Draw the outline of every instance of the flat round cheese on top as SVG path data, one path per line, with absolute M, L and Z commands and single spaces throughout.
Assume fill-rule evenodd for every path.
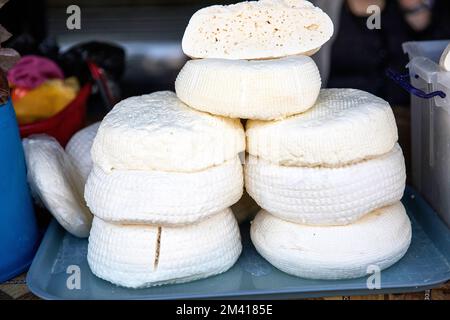
M 169 91 L 163 91 L 145 95 L 129 98 L 120 102 L 106 115 L 101 124 L 91 150 L 92 161 L 108 173 L 114 169 L 135 170 L 154 170 L 184 172 L 196 171 L 208 168 L 234 158 L 238 153 L 245 150 L 245 136 L 243 128 L 238 119 L 229 119 L 208 114 L 191 109 L 178 99 L 174 93 Z
M 80 194 L 84 194 L 84 187 L 86 183 L 88 177 L 93 165 L 91 156 L 90 151 L 95 137 L 101 122 L 97 122 L 77 132 L 69 141 L 66 146 L 65 150 L 68 156 L 72 162 L 74 168 L 76 172 L 74 173 Z
M 321 87 L 321 80 L 319 71 L 313 60 L 306 56 L 293 56 L 274 60 L 238 60 L 216 59 L 200 59 L 188 61 L 180 72 L 176 80 L 175 85 L 177 96 L 189 106 L 198 110 L 228 117 L 237 118 L 267 120 L 284 118 L 291 115 L 301 113 L 312 107 L 316 101 Z
M 384 100 L 364 91 L 353 89 L 322 89 L 314 107 L 303 113 L 277 121 L 261 121 L 251 120 L 246 123 L 247 149 L 248 153 L 279 165 L 286 166 L 321 166 L 328 167 L 339 166 L 375 157 L 389 152 L 394 146 L 398 139 L 397 128 L 393 112 L 389 104 Z
M 328 15 L 308 1 L 300 0 L 262 0 L 245 2 L 224 6 L 216 5 L 204 8 L 198 11 L 191 17 L 182 40 L 182 49 L 186 55 L 196 58 L 252 59 L 260 59 L 280 57 L 299 54 L 312 54 L 331 38 L 333 31 L 333 24 Z
M 93 273 L 97 276 L 118 285 L 133 288 L 140 288 L 173 283 L 182 283 L 199 279 L 222 273 L 231 268 L 238 258 L 242 249 L 238 225 L 230 209 L 227 209 L 199 222 L 181 227 L 164 227 L 153 225 L 125 225 L 110 223 L 95 217 L 89 239 L 87 261 Z
M 239 157 L 235 155 L 235 158 L 220 165 L 196 172 L 168 172 L 153 170 L 114 170 L 108 174 L 99 167 L 95 165 L 86 183 L 85 194 L 86 202 L 93 213 L 104 220 L 124 223 L 170 225 L 183 225 L 199 221 L 236 203 L 243 194 L 243 171 Z
M 367 276 L 369 266 L 375 266 L 382 270 L 388 268 L 402 258 L 410 245 L 412 233 L 410 221 L 402 204 L 398 201 L 396 204 L 374 211 L 352 224 L 341 226 L 311 226 L 293 223 L 274 217 L 264 210 L 260 211 L 252 223 L 250 232 L 252 241 L 259 253 L 274 266 L 284 272 L 298 277 L 314 279 L 328 279 L 333 280 L 355 278 Z
M 336 168 L 279 166 L 262 159 L 250 155 L 245 165 L 245 186 L 248 193 L 256 200 L 259 205 L 276 217 L 298 223 L 312 225 L 344 225 L 354 222 L 369 212 L 394 203 L 401 199 L 405 190 L 406 174 L 405 163 L 401 148 L 397 143 L 394 148 L 386 154 L 372 159 Z

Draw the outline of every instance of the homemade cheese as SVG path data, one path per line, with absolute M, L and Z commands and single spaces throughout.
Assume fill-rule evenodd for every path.
M 165 227 L 138 225 L 125 225 L 108 223 L 96 217 L 94 219 L 89 242 L 87 259 L 92 272 L 97 276 L 118 285 L 134 288 L 139 288 L 171 283 L 179 283 L 186 282 L 215 275 L 226 271 L 237 261 L 242 249 L 238 225 L 230 209 L 227 209 L 219 213 L 203 220 L 199 223 L 181 227 Z
M 104 118 L 100 126 L 92 147 L 91 152 L 93 162 L 106 172 L 110 173 L 114 170 L 155 170 L 181 172 L 189 172 L 202 170 L 235 158 L 238 153 L 245 150 L 245 136 L 243 128 L 238 119 L 228 119 L 193 110 L 180 101 L 173 92 L 163 91 L 146 95 L 128 98 L 117 104 Z
M 373 159 L 337 168 L 323 168 L 291 167 L 281 166 L 250 156 L 245 165 L 245 186 L 247 191 L 256 201 L 259 205 L 277 217 L 294 222 L 311 225 L 342 225 L 351 223 L 373 210 L 392 204 L 402 198 L 405 186 L 406 174 L 404 158 L 400 147 L 397 143 L 389 153 Z
M 230 206 L 239 200 L 243 192 L 243 171 L 239 157 L 235 156 L 235 158 L 217 166 L 200 171 L 188 173 L 180 172 L 166 172 L 151 170 L 142 171 L 134 170 L 114 170 L 108 174 L 99 167 L 95 165 L 88 179 L 85 190 L 85 199 L 92 212 L 97 216 L 108 221 L 119 221 L 125 223 L 160 224 L 178 225 L 192 223 L 211 215 Z
M 275 60 L 252 61 L 244 60 L 209 59 L 190 60 L 185 65 L 176 79 L 175 86 L 177 96 L 188 105 L 193 108 L 215 114 L 234 118 L 257 119 L 264 120 L 277 119 L 303 112 L 313 106 L 319 94 L 321 84 L 321 80 L 318 68 L 312 59 L 306 56 L 294 56 Z
M 45 135 L 34 135 L 27 138 L 23 139 L 23 145 L 27 167 L 29 185 L 34 196 L 41 200 L 44 205 L 61 225 L 65 229 L 72 234 L 78 237 L 87 237 L 91 226 L 92 216 L 85 204 L 81 194 L 77 188 L 74 175 L 75 170 L 60 144 L 52 137 Z
M 366 92 L 354 89 L 322 89 L 315 106 L 304 113 L 278 121 L 264 121 L 248 120 L 247 125 L 247 150 L 249 154 L 262 158 L 275 164 L 286 166 L 311 166 L 334 167 L 375 157 L 388 152 L 393 148 L 398 138 L 397 127 L 392 110 L 386 101 Z
M 84 187 L 88 177 L 93 165 L 92 160 L 90 153 L 91 148 L 101 122 L 97 122 L 79 131 L 71 138 L 66 146 L 65 150 L 69 158 L 72 163 L 75 170 L 74 176 L 76 177 L 76 182 L 81 195 L 85 194 L 84 193 Z
M 256 59 L 272 58 L 300 54 L 313 54 L 326 42 L 330 39 L 333 33 L 333 24 L 330 18 L 323 11 L 307 1 L 299 0 L 262 0 L 256 1 L 242 2 L 226 6 L 216 5 L 201 9 L 192 16 L 186 29 L 182 41 L 182 48 L 185 54 L 194 58 Z
M 344 226 L 310 226 L 293 223 L 275 217 L 263 210 L 257 215 L 251 226 L 251 238 L 258 252 L 275 267 L 289 274 L 300 277 L 315 279 L 344 279 L 368 276 L 369 266 L 376 267 L 382 270 L 387 268 L 401 259 L 408 249 L 411 239 L 411 224 L 402 204 L 399 202 L 393 205 L 375 211 L 352 224 Z
M 440 61 L 440 65 L 444 70 L 449 71 L 450 71 L 450 42 L 448 45 L 441 56 Z

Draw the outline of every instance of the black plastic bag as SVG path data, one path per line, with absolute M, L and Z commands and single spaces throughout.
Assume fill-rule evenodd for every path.
M 104 70 L 107 74 L 109 78 L 116 81 L 120 79 L 124 72 L 125 68 L 125 52 L 121 47 L 111 44 L 93 41 L 95 42 L 82 43 L 72 47 L 63 53 L 60 57 L 60 64 L 66 76 L 75 76 L 79 79 L 81 83 L 85 83 L 91 79 L 91 74 L 86 62 L 91 61 Z

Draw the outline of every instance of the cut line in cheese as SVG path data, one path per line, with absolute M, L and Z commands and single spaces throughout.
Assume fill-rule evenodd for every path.
M 187 173 L 152 171 L 122 170 L 114 170 L 110 175 L 95 165 L 88 179 L 85 190 L 85 199 L 92 212 L 97 216 L 105 220 L 132 223 L 179 225 L 192 223 L 209 216 L 234 204 L 239 200 L 243 192 L 243 172 L 240 160 L 237 156 L 233 159 L 217 166 L 202 171 Z
M 279 218 L 298 223 L 313 225 L 343 225 L 351 223 L 374 210 L 399 201 L 403 197 L 406 179 L 406 174 L 404 158 L 400 147 L 397 143 L 392 151 L 386 154 L 376 158 L 337 168 L 308 168 L 279 166 L 257 158 L 250 156 L 245 165 L 245 186 L 247 191 L 256 201 L 260 206 Z
M 257 1 L 242 2 L 226 6 L 216 5 L 201 9 L 192 16 L 186 29 L 182 41 L 182 48 L 185 54 L 194 58 L 256 59 L 273 58 L 299 54 L 311 54 L 315 52 L 330 39 L 333 33 L 333 24 L 328 15 L 308 1 L 298 0 L 263 0 Z
M 86 206 L 82 196 L 77 188 L 74 174 L 75 170 L 60 144 L 52 137 L 45 135 L 33 135 L 23 140 L 23 146 L 27 165 L 28 181 L 34 197 L 38 197 L 63 228 L 75 236 L 83 238 L 88 236 L 92 220 L 92 215 Z
M 238 119 L 228 119 L 193 110 L 180 101 L 172 91 L 162 91 L 146 95 L 128 98 L 120 102 L 106 115 L 101 124 L 91 150 L 92 161 L 109 174 L 113 170 L 156 170 L 176 172 L 189 172 L 198 171 L 221 164 L 228 160 L 234 159 L 237 154 L 245 150 L 245 136 L 243 128 Z
M 96 276 L 118 285 L 133 288 L 140 288 L 173 283 L 181 283 L 196 280 L 225 272 L 236 262 L 242 250 L 239 229 L 235 219 L 229 208 L 197 223 L 181 227 L 164 227 L 148 225 L 125 225 L 110 223 L 95 217 L 89 239 L 87 260 L 92 271 Z
M 198 110 L 233 118 L 256 119 L 264 120 L 279 119 L 306 111 L 313 106 L 319 94 L 321 83 L 320 73 L 315 63 L 311 58 L 304 56 L 293 56 L 281 59 L 258 61 L 217 59 L 201 59 L 188 61 L 180 72 L 175 83 L 175 87 L 178 97 L 188 105 Z
M 308 226 L 294 223 L 279 219 L 262 210 L 256 217 L 251 226 L 251 239 L 258 252 L 275 267 L 286 273 L 303 278 L 336 280 L 341 279 L 357 278 L 369 275 L 369 266 L 375 266 L 382 270 L 386 269 L 401 259 L 406 252 L 411 242 L 411 223 L 402 204 L 398 202 L 395 204 L 375 211 L 352 224 L 344 226 Z
M 283 166 L 310 166 L 337 167 L 382 155 L 390 151 L 398 139 L 396 122 L 390 105 L 384 100 L 364 91 L 353 89 L 322 89 L 314 107 L 301 114 L 277 121 L 264 121 L 250 120 L 246 122 L 247 150 L 249 154 Z

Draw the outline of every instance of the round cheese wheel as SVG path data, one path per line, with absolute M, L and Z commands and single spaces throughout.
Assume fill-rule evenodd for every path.
M 215 5 L 201 9 L 192 16 L 186 29 L 182 41 L 182 48 L 185 54 L 191 57 L 198 58 L 251 59 L 261 59 L 300 54 L 312 54 L 331 38 L 333 31 L 333 24 L 328 15 L 308 1 L 300 0 L 263 0 L 259 1 L 242 2 L 226 6 Z
M 447 47 L 445 49 L 440 58 L 439 65 L 446 71 L 450 71 L 450 42 Z
M 104 118 L 99 128 L 92 147 L 91 152 L 93 162 L 109 174 L 113 170 L 156 170 L 178 172 L 189 172 L 202 170 L 217 165 L 234 158 L 240 152 L 245 151 L 245 136 L 243 128 L 238 119 L 229 119 L 204 113 L 191 109 L 179 100 L 173 92 L 164 91 L 126 99 L 117 104 Z
M 251 226 L 251 239 L 258 252 L 275 267 L 286 273 L 303 278 L 320 279 L 341 279 L 356 278 L 366 276 L 368 271 L 373 265 L 381 270 L 385 269 L 397 262 L 406 252 L 411 242 L 411 224 L 402 204 L 399 202 L 393 205 L 374 211 L 353 224 L 342 226 L 310 226 L 289 222 L 275 217 L 263 210 L 257 215 Z
M 397 143 L 393 149 L 386 154 L 376 158 L 337 168 L 284 167 L 250 156 L 245 165 L 245 185 L 246 189 L 259 205 L 277 217 L 294 222 L 311 225 L 343 225 L 353 222 L 369 212 L 396 202 L 402 198 L 405 186 L 406 174 L 404 158 L 400 147 Z
M 174 172 L 126 170 L 115 170 L 109 174 L 105 173 L 100 167 L 94 166 L 86 184 L 85 197 L 88 206 L 95 215 L 107 221 L 117 221 L 129 223 L 164 224 L 177 225 L 192 223 L 211 215 L 230 206 L 239 200 L 243 192 L 243 170 L 238 156 L 233 159 L 222 164 L 205 170 L 190 173 Z
M 71 138 L 66 146 L 65 150 L 68 156 L 72 162 L 73 166 L 76 171 L 74 174 L 77 178 L 78 187 L 82 195 L 84 192 L 84 187 L 88 177 L 93 165 L 91 156 L 90 151 L 95 137 L 101 122 L 97 122 L 79 131 Z
M 245 60 L 209 59 L 189 60 L 179 74 L 175 83 L 176 92 L 179 98 L 192 108 L 214 114 L 235 118 L 256 119 L 265 120 L 280 119 L 295 114 L 303 112 L 313 106 L 319 94 L 321 83 L 320 72 L 312 59 L 306 56 L 293 56 L 276 60 L 251 61 Z
M 23 145 L 27 167 L 28 182 L 33 195 L 37 198 L 41 200 L 44 205 L 60 224 L 60 225 L 70 233 L 78 237 L 87 237 L 91 228 L 92 216 L 85 204 L 82 196 L 77 188 L 74 175 L 75 170 L 60 144 L 52 137 L 45 135 L 34 135 L 27 138 L 23 139 Z
M 191 281 L 222 273 L 229 269 L 237 260 L 241 252 L 242 248 L 238 226 L 230 209 L 225 210 L 198 223 L 180 227 L 161 227 L 149 225 L 125 225 L 110 223 L 95 217 L 89 239 L 87 260 L 92 271 L 96 276 L 118 285 L 134 288 L 139 288 L 172 283 L 179 283 Z
M 252 155 L 257 156 L 273 163 L 285 166 L 321 166 L 332 167 L 355 162 L 381 155 L 390 151 L 398 139 L 397 127 L 392 110 L 386 101 L 366 92 L 354 89 L 322 89 L 315 106 L 304 113 L 278 121 L 263 121 L 251 120 L 247 122 L 247 151 Z

